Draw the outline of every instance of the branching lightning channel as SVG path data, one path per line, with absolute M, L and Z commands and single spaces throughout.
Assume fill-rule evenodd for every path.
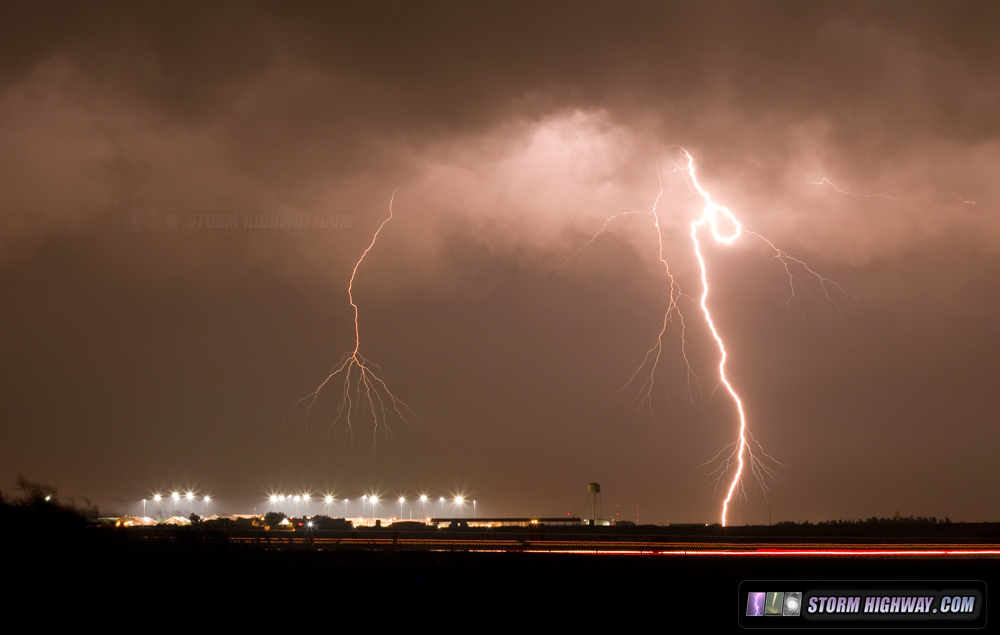
M 722 336 L 716 325 L 709 307 L 710 288 L 707 263 L 703 255 L 699 237 L 707 228 L 716 242 L 731 246 L 743 233 L 754 236 L 767 245 L 781 265 L 788 280 L 789 297 L 787 303 L 800 303 L 798 289 L 813 294 L 805 280 L 809 278 L 820 291 L 832 317 L 840 317 L 840 310 L 833 296 L 852 297 L 840 285 L 816 272 L 803 261 L 793 257 L 760 234 L 744 229 L 734 214 L 726 207 L 715 202 L 698 181 L 693 157 L 681 146 L 670 146 L 683 154 L 684 162 L 668 170 L 657 169 L 660 187 L 651 210 L 622 212 L 608 217 L 597 232 L 562 265 L 577 257 L 582 259 L 588 249 L 608 228 L 613 221 L 627 215 L 639 214 L 651 219 L 657 233 L 659 258 L 668 281 L 668 297 L 662 324 L 655 341 L 641 357 L 640 363 L 623 387 L 622 391 L 631 386 L 638 387 L 638 408 L 648 407 L 652 416 L 652 398 L 657 368 L 663 354 L 664 338 L 668 327 L 672 325 L 679 335 L 681 356 L 687 368 L 687 395 L 693 402 L 695 390 L 700 393 L 700 384 L 692 368 L 687 349 L 687 327 L 680 305 L 682 298 L 697 304 L 718 350 L 718 385 L 724 388 L 736 407 L 739 422 L 737 438 L 702 466 L 720 462 L 711 475 L 719 486 L 727 475 L 731 475 L 726 486 L 721 515 L 722 526 L 727 524 L 730 505 L 735 497 L 746 494 L 743 482 L 747 469 L 767 494 L 767 480 L 776 478 L 777 474 L 767 463 L 781 464 L 765 452 L 750 432 L 742 399 L 731 382 L 727 367 L 728 353 Z M 702 291 L 700 297 L 694 298 L 683 293 L 666 259 L 660 205 L 663 194 L 663 172 L 680 172 L 692 193 L 705 202 L 700 215 L 689 224 L 690 237 L 699 268 Z
M 354 350 L 345 354 L 327 376 L 314 391 L 294 404 L 292 408 L 304 405 L 306 418 L 323 390 L 338 377 L 342 379 L 342 396 L 332 426 L 344 419 L 349 434 L 353 437 L 353 426 L 356 420 L 363 416 L 370 416 L 374 424 L 373 439 L 377 444 L 380 433 L 393 434 L 388 422 L 391 417 L 406 423 L 420 420 L 411 408 L 393 393 L 379 374 L 378 366 L 360 354 L 361 339 L 360 332 L 359 308 L 355 301 L 353 286 L 360 267 L 365 258 L 375 245 L 382 230 L 393 219 L 393 205 L 396 193 L 394 189 L 389 204 L 389 214 L 376 230 L 369 244 L 353 267 L 347 289 L 349 302 L 354 311 L 355 341 Z
M 668 282 L 668 299 L 662 323 L 655 342 L 646 352 L 636 370 L 621 389 L 622 392 L 628 387 L 636 383 L 639 377 L 643 378 L 638 388 L 639 396 L 638 408 L 642 408 L 644 403 L 649 409 L 651 415 L 655 416 L 652 404 L 652 397 L 657 368 L 663 352 L 664 337 L 668 326 L 673 325 L 679 335 L 681 356 L 685 364 L 687 375 L 686 395 L 690 401 L 694 402 L 694 390 L 700 391 L 700 385 L 687 355 L 686 330 L 683 314 L 678 303 L 682 295 L 681 287 L 671 272 L 664 253 L 663 233 L 660 221 L 659 204 L 663 194 L 663 185 L 662 176 L 658 168 L 657 173 L 659 181 L 659 189 L 650 213 L 656 232 L 658 248 L 658 258 L 663 266 Z

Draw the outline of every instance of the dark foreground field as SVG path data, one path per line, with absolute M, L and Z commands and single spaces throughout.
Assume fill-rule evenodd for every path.
M 158 532 L 77 526 L 54 529 L 7 526 L 4 530 L 8 606 L 41 610 L 59 607 L 60 615 L 86 615 L 111 619 L 175 618 L 196 624 L 198 616 L 286 619 L 297 625 L 332 623 L 349 614 L 365 615 L 364 624 L 375 628 L 429 624 L 464 630 L 476 624 L 456 619 L 464 615 L 511 626 L 524 618 L 575 626 L 592 618 L 634 629 L 652 615 L 663 628 L 696 614 L 701 623 L 738 627 L 738 584 L 744 580 L 984 580 L 988 588 L 1000 580 L 1000 557 L 985 555 L 856 556 L 768 555 L 766 550 L 791 545 L 821 547 L 825 544 L 897 545 L 934 551 L 935 544 L 979 548 L 996 546 L 997 539 L 972 531 L 973 536 L 850 537 L 775 535 L 767 530 L 684 532 L 676 529 L 660 536 L 654 528 L 617 532 L 546 530 L 520 533 L 521 543 L 560 544 L 562 549 L 477 551 L 460 547 L 488 534 L 464 533 L 453 544 L 405 545 L 408 534 L 387 529 L 324 534 L 315 537 L 354 537 L 357 542 L 300 540 L 306 534 L 245 532 L 230 535 L 186 529 Z M 582 553 L 565 553 L 574 544 L 592 544 L 596 537 L 603 544 L 663 543 L 661 553 L 612 554 L 590 549 Z M 745 555 L 706 555 L 720 546 L 740 551 Z M 416 540 L 427 542 L 427 531 L 412 533 Z M 516 545 L 517 531 L 502 537 Z M 997 604 L 988 596 L 987 610 L 992 614 Z

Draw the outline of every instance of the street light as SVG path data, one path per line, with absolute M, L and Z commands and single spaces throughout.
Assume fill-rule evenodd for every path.
M 404 496 L 400 496 L 399 500 L 400 506 L 400 514 L 399 518 L 402 519 L 403 517 L 403 505 L 405 501 L 405 497 Z
M 422 515 L 426 520 L 426 501 L 428 500 L 428 496 L 426 495 L 421 495 L 420 500 L 422 504 Z

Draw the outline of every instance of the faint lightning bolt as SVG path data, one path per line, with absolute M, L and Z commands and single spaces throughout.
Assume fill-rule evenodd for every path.
M 656 372 L 663 350 L 663 339 L 669 324 L 673 325 L 680 337 L 681 356 L 685 363 L 687 371 L 687 382 L 686 395 L 693 403 L 693 391 L 696 386 L 700 390 L 697 378 L 692 369 L 686 350 L 686 326 L 678 302 L 682 294 L 681 288 L 672 274 L 664 253 L 663 233 L 660 223 L 659 204 L 663 194 L 663 185 L 662 176 L 658 167 L 659 190 L 650 213 L 653 217 L 658 243 L 658 258 L 662 264 L 669 283 L 668 290 L 669 294 L 662 324 L 655 343 L 646 352 L 640 365 L 622 388 L 622 391 L 633 383 L 647 366 L 649 370 L 639 388 L 639 409 L 644 402 L 650 408 L 650 414 L 655 416 L 652 407 L 652 393 Z
M 841 188 L 829 179 L 824 177 L 821 181 L 806 181 L 807 184 L 820 186 L 827 185 L 831 186 L 839 193 L 850 196 L 868 198 L 881 198 L 897 202 L 902 200 L 902 199 L 878 193 L 874 194 L 858 193 L 845 190 Z
M 577 266 L 575 271 L 578 271 L 588 250 L 594 243 L 608 228 L 610 224 L 618 218 L 630 215 L 635 215 L 652 216 L 652 212 L 641 210 L 633 210 L 618 213 L 606 218 L 600 230 L 593 234 L 589 240 L 575 252 L 563 261 L 557 268 L 562 268 L 572 260 L 577 258 Z
M 560 267 L 576 258 L 582 259 L 590 247 L 608 228 L 613 221 L 627 215 L 640 214 L 652 218 L 658 239 L 658 256 L 669 282 L 669 294 L 662 324 L 655 342 L 642 357 L 639 365 L 621 390 L 637 383 L 639 394 L 639 407 L 648 404 L 652 415 L 652 392 L 658 365 L 663 352 L 663 339 L 669 324 L 680 334 L 681 355 L 688 369 L 688 394 L 690 398 L 695 387 L 700 387 L 687 356 L 686 327 L 679 303 L 682 298 L 688 298 L 697 303 L 719 351 L 719 383 L 729 395 L 737 409 L 739 424 L 737 438 L 702 466 L 714 463 L 721 458 L 720 464 L 711 474 L 718 485 L 726 475 L 732 473 L 722 506 L 721 525 L 726 526 L 730 504 L 736 495 L 745 495 L 743 476 L 747 468 L 767 493 L 767 479 L 775 479 L 777 475 L 762 459 L 781 464 L 764 451 L 749 430 L 743 401 L 730 381 L 727 367 L 728 355 L 723 338 L 717 328 L 709 307 L 710 287 L 706 262 L 702 254 L 699 236 L 707 228 L 716 242 L 731 246 L 744 232 L 763 241 L 783 267 L 789 286 L 789 303 L 799 300 L 797 288 L 812 294 L 803 278 L 809 277 L 821 291 L 832 315 L 841 316 L 833 295 L 838 294 L 853 298 L 840 285 L 816 272 L 803 261 L 793 257 L 761 235 L 745 229 L 728 208 L 715 202 L 698 181 L 693 158 L 682 146 L 669 146 L 679 150 L 686 159 L 686 165 L 674 167 L 666 172 L 681 172 L 690 190 L 704 201 L 700 216 L 689 224 L 694 254 L 699 264 L 702 292 L 698 299 L 683 294 L 666 260 L 659 205 L 663 194 L 662 171 L 657 167 L 660 188 L 651 210 L 621 212 L 607 218 L 600 229 Z M 727 231 L 720 228 L 720 223 L 726 223 L 732 228 Z
M 652 393 L 655 382 L 656 370 L 663 351 L 663 341 L 668 327 L 672 325 L 679 334 L 681 353 L 687 367 L 687 396 L 693 404 L 695 389 L 700 393 L 700 385 L 688 359 L 686 349 L 686 327 L 678 303 L 682 295 L 680 286 L 672 274 L 664 255 L 663 238 L 657 208 L 663 193 L 663 185 L 661 178 L 659 192 L 651 210 L 632 210 L 618 213 L 606 218 L 601 228 L 591 236 L 589 240 L 556 268 L 561 268 L 574 259 L 578 260 L 574 271 L 578 271 L 588 250 L 607 230 L 610 224 L 616 220 L 625 216 L 638 215 L 651 219 L 656 230 L 658 239 L 658 255 L 669 281 L 667 307 L 655 343 L 643 354 L 635 370 L 618 392 L 622 394 L 642 376 L 642 381 L 638 384 L 637 412 L 648 406 L 651 417 L 656 418 L 652 403 Z
M 871 194 L 854 192 L 843 189 L 829 179 L 825 177 L 818 181 L 805 181 L 807 184 L 821 186 L 828 185 L 834 188 L 838 193 L 854 197 L 873 198 L 881 198 L 892 201 L 898 202 L 919 197 L 920 196 L 914 196 L 899 198 L 879 193 Z M 947 196 L 956 196 L 963 204 L 972 205 L 977 205 L 976 201 L 967 199 L 958 192 L 947 192 Z
M 840 294 L 853 299 L 858 299 L 845 290 L 840 284 L 825 277 L 812 269 L 803 261 L 793 257 L 773 244 L 770 240 L 755 232 L 744 229 L 743 231 L 756 237 L 768 245 L 775 252 L 775 257 L 782 265 L 785 271 L 789 285 L 789 296 L 786 304 L 790 305 L 794 299 L 801 307 L 796 290 L 796 281 L 808 294 L 813 294 L 801 280 L 800 275 L 796 275 L 794 269 L 798 268 L 817 281 L 825 297 L 826 303 L 831 316 L 835 310 L 838 317 L 842 317 L 839 306 L 834 300 L 831 294 L 831 288 L 836 289 Z
M 393 416 L 407 423 L 419 419 L 409 406 L 392 393 L 378 371 L 378 366 L 360 354 L 360 336 L 359 309 L 353 295 L 353 285 L 362 262 L 375 245 L 381 231 L 393 219 L 393 205 L 397 189 L 393 190 L 389 205 L 389 214 L 375 232 L 370 243 L 353 267 L 347 290 L 349 302 L 354 311 L 355 345 L 353 352 L 345 353 L 336 366 L 313 392 L 293 404 L 292 409 L 304 404 L 306 419 L 325 387 L 338 377 L 343 379 L 342 396 L 332 425 L 344 418 L 349 433 L 353 437 L 353 425 L 355 420 L 363 415 L 370 416 L 374 424 L 373 439 L 377 444 L 380 427 L 391 435 L 392 431 L 388 424 L 388 419 Z

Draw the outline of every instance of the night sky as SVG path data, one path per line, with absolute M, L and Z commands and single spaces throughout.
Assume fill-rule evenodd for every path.
M 280 3 L 23 4 L 6 8 L 0 39 L 0 487 L 10 493 L 19 474 L 111 510 L 136 512 L 143 496 L 187 488 L 214 496 L 214 511 L 248 512 L 272 491 L 390 498 L 463 494 L 476 499 L 480 516 L 586 515 L 586 483 L 602 484 L 604 515 L 640 522 L 716 522 L 725 493 L 712 459 L 737 437 L 736 411 L 716 375 L 719 355 L 697 304 L 702 289 L 689 231 L 703 204 L 677 169 L 690 151 L 702 186 L 740 222 L 829 281 L 792 266 L 793 282 L 767 242 L 747 232 L 729 247 L 700 234 L 711 290 L 708 302 L 729 354 L 728 368 L 754 436 L 771 458 L 767 493 L 750 478 L 730 523 L 800 521 L 899 515 L 998 521 L 1000 305 L 1000 40 L 1000 6 L 990 2 L 348 3 L 286 6 Z M 301 403 L 356 344 L 347 287 L 354 266 L 385 217 L 394 214 L 359 267 L 353 291 L 360 312 L 361 353 L 420 420 L 336 418 L 343 382 L 331 381 L 307 416 Z M 677 318 L 668 328 L 648 401 L 640 390 L 651 372 L 639 368 L 662 325 L 671 289 L 659 253 L 658 234 L 681 297 L 692 383 L 682 357 Z M 349 226 L 276 229 L 243 227 L 247 214 L 299 214 L 311 219 L 349 219 Z M 227 230 L 196 226 L 232 213 L 241 225 Z

